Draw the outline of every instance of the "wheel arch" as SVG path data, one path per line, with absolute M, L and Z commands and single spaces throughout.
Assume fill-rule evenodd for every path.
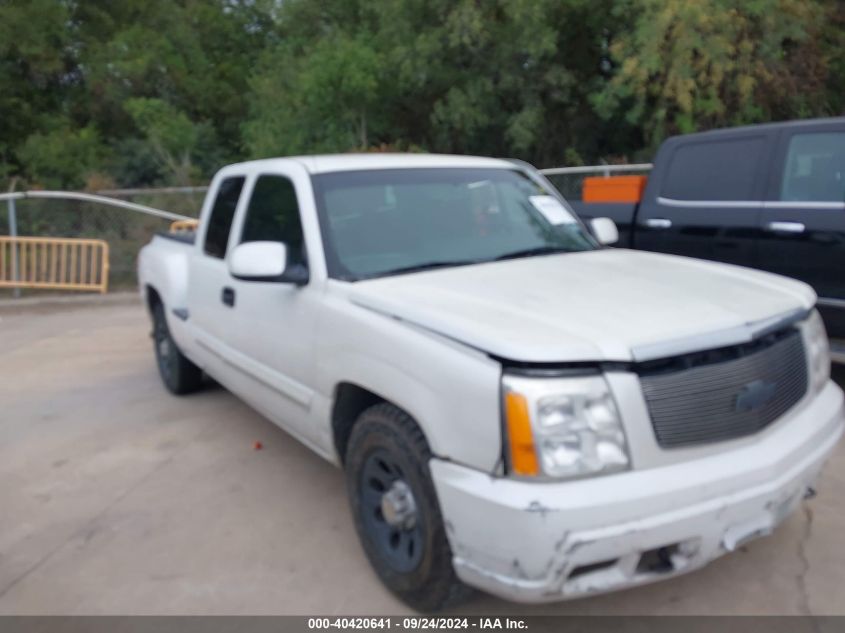
M 158 290 L 151 284 L 146 284 L 144 288 L 144 302 L 150 314 L 152 314 L 155 308 L 159 304 L 165 304 Z
M 345 464 L 346 452 L 350 436 L 357 420 L 364 411 L 375 405 L 383 403 L 397 407 L 409 416 L 420 430 L 431 448 L 431 444 L 422 425 L 414 414 L 400 404 L 372 390 L 351 381 L 342 381 L 336 385 L 331 411 L 331 423 L 334 446 L 341 464 Z

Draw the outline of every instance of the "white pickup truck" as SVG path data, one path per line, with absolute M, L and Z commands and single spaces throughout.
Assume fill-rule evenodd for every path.
M 827 341 L 810 286 L 779 276 L 729 265 L 613 248 L 616 227 L 606 218 L 582 225 L 552 186 L 531 166 L 511 161 L 457 156 L 369 154 L 270 159 L 227 166 L 213 178 L 195 236 L 159 235 L 139 254 L 139 284 L 152 316 L 157 363 L 166 388 L 179 395 L 198 389 L 206 373 L 346 473 L 352 515 L 365 552 L 386 586 L 417 610 L 435 610 L 460 598 L 469 585 L 518 602 L 552 601 L 628 587 L 688 572 L 772 529 L 813 491 L 821 468 L 843 431 L 843 392 L 830 380 Z

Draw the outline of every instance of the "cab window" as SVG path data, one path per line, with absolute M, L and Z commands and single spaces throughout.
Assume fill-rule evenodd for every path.
M 241 242 L 264 241 L 284 242 L 288 250 L 288 264 L 306 264 L 303 232 L 300 217 L 300 213 L 294 185 L 288 178 L 278 175 L 264 175 L 257 179 L 248 205 L 241 236 Z
M 223 180 L 220 184 L 207 224 L 204 246 L 204 251 L 207 255 L 217 258 L 225 258 L 232 223 L 245 179 L 244 177 L 231 177 Z
M 662 196 L 676 200 L 699 201 L 745 201 L 754 200 L 758 169 L 765 145 L 764 137 L 745 137 L 713 141 L 704 141 L 682 144 L 673 152 L 661 192 Z
M 784 167 L 780 199 L 786 201 L 819 202 L 845 202 L 845 132 L 795 134 L 790 140 Z

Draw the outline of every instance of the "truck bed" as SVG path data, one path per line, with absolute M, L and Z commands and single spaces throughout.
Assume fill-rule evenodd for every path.
M 189 232 L 181 232 L 177 233 L 164 231 L 156 232 L 156 236 L 190 245 L 194 245 L 196 238 L 196 232 L 193 231 Z

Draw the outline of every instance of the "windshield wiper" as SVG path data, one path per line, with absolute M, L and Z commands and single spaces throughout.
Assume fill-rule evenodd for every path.
M 560 246 L 543 246 L 513 252 L 502 255 L 495 258 L 496 261 L 521 258 L 547 254 L 560 253 L 567 253 L 572 252 L 571 250 Z
M 444 261 L 437 261 L 418 264 L 398 268 L 362 277 L 363 278 L 373 278 L 406 273 L 419 272 L 442 268 L 455 267 L 481 263 L 476 260 L 446 260 Z

